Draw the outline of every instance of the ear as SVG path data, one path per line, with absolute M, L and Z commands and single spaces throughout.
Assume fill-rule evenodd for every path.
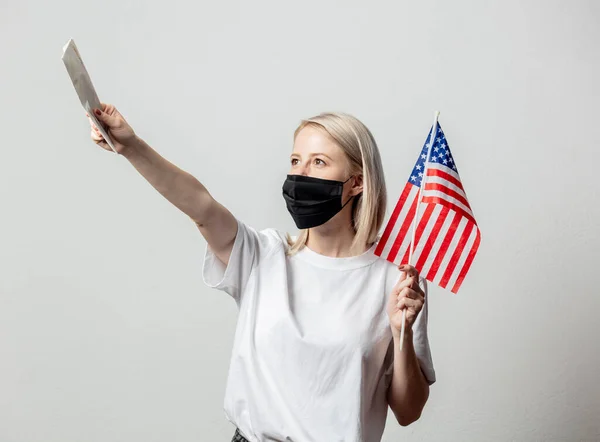
M 363 176 L 362 174 L 358 174 L 354 176 L 352 188 L 350 190 L 350 195 L 353 196 L 359 195 L 363 190 Z

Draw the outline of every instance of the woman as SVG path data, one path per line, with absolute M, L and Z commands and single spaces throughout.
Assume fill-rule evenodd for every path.
M 283 198 L 301 234 L 295 239 L 271 228 L 259 232 L 248 226 L 217 202 L 197 179 L 167 161 L 139 138 L 114 106 L 103 104 L 103 110 L 94 110 L 99 120 L 106 124 L 117 150 L 164 196 L 194 221 L 207 242 L 203 271 L 205 284 L 230 294 L 238 304 L 239 314 L 226 389 L 224 408 L 228 419 L 237 427 L 233 441 L 380 441 L 384 429 L 388 404 L 400 425 L 407 425 L 418 419 L 429 395 L 429 385 L 436 381 L 427 336 L 427 311 L 426 282 L 411 265 L 399 269 L 374 254 L 375 242 L 385 214 L 386 192 L 379 151 L 371 133 L 360 121 L 346 114 L 325 114 L 303 121 L 295 133 L 289 173 L 283 185 Z M 399 352 L 402 309 L 407 309 L 403 349 Z M 111 150 L 92 123 L 92 139 L 106 150 Z

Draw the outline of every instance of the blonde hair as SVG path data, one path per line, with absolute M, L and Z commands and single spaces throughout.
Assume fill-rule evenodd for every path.
M 384 219 L 387 201 L 387 194 L 382 164 L 379 150 L 373 136 L 367 127 L 356 118 L 348 114 L 328 112 L 302 121 L 294 133 L 294 140 L 303 128 L 310 126 L 323 130 L 329 135 L 344 152 L 350 164 L 349 174 L 363 174 L 363 192 L 355 197 L 352 203 L 352 222 L 355 234 L 351 247 L 351 254 L 356 255 L 363 253 L 365 245 L 370 245 L 376 241 Z M 287 241 L 289 246 L 288 255 L 293 255 L 305 246 L 308 236 L 308 229 L 303 229 L 295 240 L 287 234 Z

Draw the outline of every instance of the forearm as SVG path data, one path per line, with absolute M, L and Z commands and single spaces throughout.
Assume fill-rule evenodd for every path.
M 213 200 L 206 188 L 193 176 L 165 159 L 140 138 L 136 137 L 135 142 L 124 150 L 123 154 L 139 173 L 161 194 L 174 205 L 186 214 L 196 222 L 202 224 L 209 215 L 208 212 Z
M 394 349 L 394 360 L 392 381 L 387 394 L 389 404 L 394 413 L 397 420 L 401 425 L 408 425 L 418 419 L 427 400 L 429 395 L 429 386 L 422 372 L 414 349 L 411 330 L 405 330 L 403 348 L 400 352 L 400 332 L 393 331 Z

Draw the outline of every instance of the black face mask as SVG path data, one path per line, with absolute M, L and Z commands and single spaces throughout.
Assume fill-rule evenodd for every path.
M 337 214 L 353 198 L 351 197 L 342 206 L 342 198 L 343 186 L 352 176 L 344 182 L 339 181 L 322 179 L 313 177 L 300 175 L 288 175 L 282 187 L 283 195 L 288 209 L 296 225 L 300 229 L 305 229 L 315 227 L 323 224 Z

